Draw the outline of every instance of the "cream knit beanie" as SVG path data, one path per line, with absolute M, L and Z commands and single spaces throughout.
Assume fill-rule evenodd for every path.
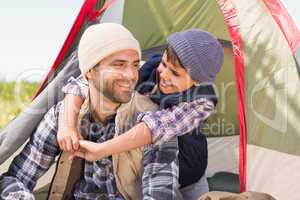
M 115 23 L 101 23 L 103 24 L 98 24 L 90 26 L 83 34 L 79 42 L 78 51 L 79 67 L 85 78 L 87 72 L 94 67 L 104 58 L 116 52 L 123 50 L 131 49 L 136 50 L 141 58 L 141 52 L 139 43 L 129 31 L 123 26 L 119 24 Z

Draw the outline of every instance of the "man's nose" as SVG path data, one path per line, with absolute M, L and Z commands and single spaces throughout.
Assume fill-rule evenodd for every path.
M 127 66 L 122 73 L 122 75 L 126 78 L 130 80 L 135 80 L 137 77 L 136 78 L 138 70 L 134 67 L 128 66 Z

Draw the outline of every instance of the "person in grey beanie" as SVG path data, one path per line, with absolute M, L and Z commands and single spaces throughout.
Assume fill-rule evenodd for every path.
M 216 38 L 204 31 L 195 29 L 191 29 L 186 31 L 174 33 L 167 38 L 168 43 L 165 51 L 162 56 L 154 56 L 141 67 L 139 71 L 139 80 L 136 90 L 142 94 L 147 96 L 154 102 L 160 106 L 161 111 L 151 111 L 142 113 L 138 116 L 137 125 L 133 128 L 119 136 L 106 142 L 99 144 L 83 140 L 79 141 L 80 147 L 77 149 L 73 147 L 61 146 L 62 150 L 74 151 L 73 156 L 81 157 L 91 161 L 99 160 L 107 156 L 123 152 L 149 144 L 158 145 L 164 143 L 177 136 L 178 136 L 179 151 L 179 177 L 180 189 L 183 199 L 197 199 L 203 194 L 208 191 L 208 184 L 205 176 L 205 172 L 207 165 L 207 142 L 200 127 L 215 111 L 217 100 L 214 84 L 215 79 L 221 68 L 224 57 L 223 48 Z M 83 99 L 85 99 L 86 89 L 83 85 L 82 76 L 65 87 L 65 92 L 72 98 L 80 95 L 81 101 L 75 105 L 82 104 Z M 61 135 L 67 135 L 71 132 L 70 127 L 66 127 L 61 131 Z M 60 125 L 67 124 L 67 116 L 61 116 Z M 68 110 L 67 112 L 77 116 L 78 114 Z M 73 130 L 77 127 L 74 125 Z M 74 119 L 74 116 L 69 118 Z
M 168 37 L 168 43 L 170 47 L 174 50 L 179 60 L 183 67 L 187 70 L 189 75 L 195 80 L 199 82 L 209 82 L 214 83 L 216 76 L 220 70 L 223 63 L 224 56 L 223 49 L 221 45 L 218 40 L 208 33 L 204 31 L 200 31 L 196 29 L 191 29 L 187 31 L 175 33 Z

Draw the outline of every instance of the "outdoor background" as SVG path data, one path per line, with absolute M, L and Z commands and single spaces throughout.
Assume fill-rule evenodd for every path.
M 0 117 L 0 129 L 2 128 L 20 112 L 31 100 L 39 83 L 47 73 L 55 59 L 77 15 L 84 0 L 61 0 L 41 1 L 37 0 L 19 1 L 8 1 L 0 0 L 1 4 L 0 11 L 0 107 L 1 112 Z M 297 26 L 300 27 L 300 15 L 297 11 L 300 6 L 299 1 L 291 0 L 281 0 L 289 12 Z

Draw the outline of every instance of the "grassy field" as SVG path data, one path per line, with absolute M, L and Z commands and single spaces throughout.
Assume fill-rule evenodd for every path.
M 19 83 L 13 82 L 0 82 L 0 112 L 1 110 L 0 119 L 0 129 L 4 127 L 8 122 L 18 115 L 31 100 L 39 84 L 38 83 L 24 82 Z

